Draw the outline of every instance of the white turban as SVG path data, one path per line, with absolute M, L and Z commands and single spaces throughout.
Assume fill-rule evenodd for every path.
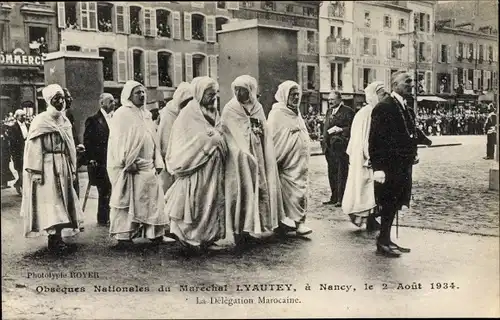
M 375 81 L 367 86 L 364 91 L 365 91 L 365 99 L 368 105 L 372 107 L 374 107 L 378 104 L 379 100 L 378 96 L 377 95 L 377 91 L 381 89 L 384 89 L 384 83 L 380 81 Z
M 300 105 L 301 95 L 302 95 L 299 84 L 293 81 L 287 80 L 279 85 L 276 93 L 274 97 L 278 103 L 283 104 L 287 107 L 287 104 L 290 92 L 292 88 L 297 88 L 299 92 L 299 103 Z
M 122 106 L 128 107 L 132 107 L 134 106 L 131 100 L 130 99 L 133 89 L 139 86 L 144 87 L 141 83 L 138 82 L 133 80 L 128 80 L 125 84 L 122 90 L 121 95 L 121 101 Z M 146 97 L 145 95 L 144 104 L 145 105 L 146 103 Z
M 193 98 L 193 85 L 187 82 L 181 82 L 174 93 L 172 99 L 172 104 L 178 108 L 182 102 L 183 102 L 191 98 Z M 196 78 L 194 79 L 198 79 L 194 82 L 196 83 L 199 79 L 200 77 Z
M 218 84 L 214 79 L 204 76 L 206 77 L 201 77 L 192 83 L 193 96 L 195 100 L 199 103 L 201 103 L 202 98 L 205 91 L 206 90 L 210 88 L 214 88 L 217 92 L 218 90 Z
M 62 87 L 60 85 L 56 84 L 51 84 L 42 89 L 42 95 L 47 105 L 47 109 L 50 113 L 59 112 L 64 112 L 65 108 L 66 108 L 64 103 L 64 108 L 60 111 L 57 110 L 51 103 L 52 98 L 58 93 L 59 93 L 63 96 L 64 96 L 64 92 Z
M 250 95 L 251 104 L 253 104 L 258 101 L 257 100 L 257 92 L 258 86 L 257 81 L 254 77 L 247 75 L 241 75 L 234 80 L 231 85 L 232 90 L 235 97 L 236 97 L 236 87 L 241 87 L 245 88 L 249 91 Z
M 17 118 L 21 116 L 22 115 L 26 115 L 26 112 L 22 109 L 17 109 L 15 112 L 14 117 Z

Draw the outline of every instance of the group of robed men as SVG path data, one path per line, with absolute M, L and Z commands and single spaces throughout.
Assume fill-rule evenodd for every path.
M 98 181 L 93 181 L 99 190 L 98 223 L 104 225 L 109 224 L 109 232 L 118 242 L 117 247 L 128 247 L 136 237 L 148 238 L 154 243 L 163 243 L 168 235 L 189 248 L 220 248 L 236 246 L 248 238 L 265 238 L 278 231 L 294 231 L 300 235 L 307 235 L 313 231 L 304 225 L 307 205 L 309 146 L 309 138 L 305 124 L 299 112 L 301 94 L 299 84 L 287 80 L 279 86 L 275 96 L 276 101 L 267 119 L 257 97 L 257 80 L 247 75 L 236 78 L 232 84 L 233 97 L 219 114 L 216 104 L 218 83 L 209 77 L 197 77 L 190 83 L 181 83 L 175 92 L 173 98 L 161 112 L 159 128 L 155 126 L 150 112 L 145 109 L 146 89 L 140 82 L 127 81 L 121 93 L 121 106 L 112 114 L 114 98 L 106 93 L 100 96 L 101 111 L 87 119 L 84 139 L 89 167 Z M 64 115 L 65 103 L 63 90 L 58 84 L 52 84 L 43 89 L 42 93 L 48 108 L 34 118 L 27 137 L 24 158 L 24 188 L 21 213 L 25 222 L 24 236 L 49 234 L 49 249 L 62 250 L 69 248 L 61 237 L 74 235 L 82 230 L 83 214 L 73 183 L 77 172 L 76 152 L 71 123 Z M 109 217 L 106 211 L 109 200 Z
M 127 247 L 135 237 L 144 237 L 161 244 L 167 233 L 189 248 L 217 248 L 236 245 L 247 237 L 264 238 L 279 230 L 294 230 L 302 236 L 312 231 L 304 225 L 307 204 L 309 141 L 307 130 L 298 108 L 301 96 L 299 84 L 287 80 L 278 87 L 274 104 L 267 120 L 261 105 L 257 100 L 257 81 L 249 76 L 239 76 L 232 84 L 233 98 L 224 107 L 221 116 L 216 107 L 218 83 L 209 77 L 197 77 L 190 83 L 182 83 L 167 106 L 162 110 L 158 131 L 151 118 L 151 113 L 145 109 L 146 88 L 138 82 L 128 81 L 123 88 L 121 98 L 122 105 L 110 120 L 107 110 L 112 110 L 112 97 L 101 96 L 101 106 L 108 105 L 102 113 L 110 129 L 105 160 L 89 162 L 90 166 L 105 166 L 111 188 L 109 200 L 109 231 L 118 241 L 118 247 Z M 410 204 L 413 165 L 418 162 L 417 143 L 431 143 L 415 125 L 415 114 L 403 98 L 411 93 L 412 80 L 406 72 L 393 73 L 390 93 L 386 92 L 382 83 L 375 82 L 366 88 L 367 104 L 354 118 L 346 152 L 349 159 L 347 185 L 343 198 L 331 199 L 330 203 L 341 200 L 344 212 L 350 213 L 353 223 L 359 217 L 364 218 L 375 213 L 381 217 L 380 233 L 377 240 L 377 252 L 389 257 L 396 257 L 411 250 L 391 241 L 391 227 L 398 210 Z M 61 238 L 62 229 L 71 229 L 65 235 L 77 234 L 82 226 L 82 213 L 73 184 L 76 173 L 76 154 L 71 125 L 63 114 L 65 106 L 63 89 L 58 85 L 48 85 L 42 92 L 49 108 L 34 119 L 29 131 L 24 156 L 25 163 L 22 214 L 25 218 L 25 236 L 48 232 L 50 248 L 64 249 L 66 245 Z M 343 133 L 342 126 L 330 126 L 330 135 Z M 98 214 L 100 223 L 107 223 L 105 214 Z M 338 93 L 332 93 L 331 100 L 341 99 Z M 89 117 L 87 129 L 92 121 Z

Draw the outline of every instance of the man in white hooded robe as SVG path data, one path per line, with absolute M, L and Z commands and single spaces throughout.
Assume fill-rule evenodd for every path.
M 312 232 L 311 228 L 306 227 L 304 223 L 306 218 L 308 186 L 309 146 L 310 140 L 308 131 L 299 109 L 301 96 L 300 87 L 295 81 L 286 81 L 279 85 L 275 98 L 277 103 L 273 104 L 272 108 L 269 114 L 268 121 L 269 128 L 273 138 L 277 164 L 283 197 L 284 206 L 284 210 L 287 217 L 294 221 L 297 227 L 296 232 L 299 235 L 306 235 Z
M 130 80 L 125 84 L 121 94 L 121 107 L 115 112 L 110 124 L 110 131 L 108 143 L 107 169 L 112 187 L 112 191 L 110 199 L 110 234 L 119 241 L 118 248 L 126 248 L 134 238 L 140 237 L 149 239 L 161 244 L 169 218 L 164 213 L 164 195 L 160 180 L 158 175 L 165 166 L 160 151 L 160 146 L 151 113 L 145 109 L 146 91 L 143 85 L 138 82 Z
M 61 86 L 52 83 L 42 90 L 42 94 L 47 105 L 47 110 L 37 115 L 32 122 L 27 137 L 24 151 L 23 190 L 22 195 L 21 214 L 24 218 L 24 236 L 30 237 L 48 234 L 48 249 L 60 252 L 70 248 L 62 240 L 62 229 L 70 229 L 63 235 L 68 236 L 76 235 L 82 228 L 83 213 L 73 184 L 77 173 L 77 159 L 71 124 L 64 114 L 65 105 L 64 92 Z

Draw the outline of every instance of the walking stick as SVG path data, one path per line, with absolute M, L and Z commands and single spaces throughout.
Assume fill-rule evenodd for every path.
M 85 211 L 86 204 L 88 199 L 91 186 L 91 184 L 89 180 L 87 187 L 83 203 L 83 206 L 82 211 Z
M 396 237 L 398 240 L 399 236 L 398 238 L 399 232 L 398 233 L 399 228 L 399 209 L 396 214 Z

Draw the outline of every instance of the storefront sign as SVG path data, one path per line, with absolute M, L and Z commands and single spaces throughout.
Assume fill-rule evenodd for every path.
M 394 69 L 399 68 L 403 68 L 410 69 L 414 68 L 415 64 L 414 62 L 410 62 L 392 59 L 379 59 L 375 57 L 366 57 L 361 58 L 356 58 L 356 65 L 382 66 L 392 68 Z M 418 70 L 431 70 L 431 64 L 429 63 L 418 63 Z
M 22 54 L 6 54 L 2 53 L 1 55 L 0 53 L 0 65 L 4 65 L 25 66 L 43 66 L 44 62 L 42 56 L 38 56 Z

